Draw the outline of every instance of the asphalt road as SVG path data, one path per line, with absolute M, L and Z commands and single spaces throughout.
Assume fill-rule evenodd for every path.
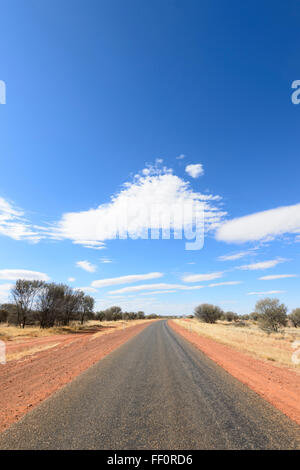
M 0 436 L 0 449 L 161 449 L 300 449 L 300 428 L 281 413 L 230 375 L 170 329 L 164 320 L 153 324 L 99 362 L 25 416 L 22 420 L 12 426 Z

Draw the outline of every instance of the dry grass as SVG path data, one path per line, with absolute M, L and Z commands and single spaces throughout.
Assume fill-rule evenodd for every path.
M 55 344 L 51 344 L 40 346 L 38 346 L 23 350 L 15 352 L 7 353 L 6 359 L 7 361 L 18 360 L 24 357 L 29 355 L 31 356 L 42 351 L 44 351 L 55 347 L 59 345 L 59 343 L 53 343 Z
M 15 326 L 4 324 L 0 324 L 0 340 L 7 341 L 22 341 L 28 338 L 35 338 L 53 336 L 51 335 L 65 334 L 88 333 L 93 334 L 93 336 L 114 331 L 117 329 L 125 328 L 153 320 L 137 320 L 125 321 L 121 320 L 117 321 L 105 321 L 101 322 L 93 320 L 87 322 L 82 325 L 78 322 L 74 322 L 68 326 L 58 326 L 46 329 L 42 329 L 37 326 L 27 326 L 23 329 Z
M 300 340 L 300 329 L 290 327 L 283 330 L 283 333 L 276 333 L 268 334 L 261 330 L 254 323 L 247 321 L 243 327 L 238 324 L 226 322 L 218 322 L 215 324 L 209 324 L 201 322 L 195 319 L 187 320 L 178 319 L 174 321 L 182 326 L 203 336 L 207 337 L 241 351 L 249 354 L 257 358 L 271 361 L 276 365 L 285 365 L 294 368 L 300 368 L 300 365 L 293 364 L 291 357 L 294 350 L 292 346 L 293 341 Z

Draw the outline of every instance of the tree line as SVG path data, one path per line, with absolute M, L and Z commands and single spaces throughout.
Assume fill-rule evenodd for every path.
M 67 285 L 34 280 L 28 280 L 18 279 L 11 290 L 11 296 L 14 303 L 7 303 L 0 305 L 0 323 L 7 323 L 17 325 L 23 328 L 27 325 L 37 324 L 42 328 L 49 328 L 55 326 L 67 326 L 73 321 L 80 321 L 81 324 L 88 320 L 110 321 L 144 319 L 152 319 L 159 318 L 159 315 L 151 314 L 146 316 L 143 311 L 133 312 L 122 312 L 121 308 L 117 306 L 113 306 L 107 309 L 95 313 L 94 310 L 95 303 L 94 298 L 77 289 L 74 289 Z
M 245 320 L 252 320 L 258 323 L 259 327 L 267 332 L 277 332 L 289 324 L 295 327 L 300 327 L 300 308 L 295 308 L 288 316 L 288 307 L 275 298 L 265 298 L 256 302 L 255 311 L 248 315 L 239 315 L 233 312 L 225 312 L 218 306 L 210 304 L 202 304 L 196 307 L 193 315 L 201 321 L 212 324 L 217 322 L 219 320 L 236 321 Z
M 69 325 L 71 321 L 77 320 L 83 323 L 94 316 L 94 299 L 83 292 L 84 291 L 74 289 L 67 285 L 63 284 L 49 283 L 42 281 L 18 279 L 11 290 L 11 296 L 14 303 L 2 304 L 0 308 L 0 321 L 16 324 L 23 328 L 29 324 L 39 324 L 41 328 L 49 328 L 58 325 Z

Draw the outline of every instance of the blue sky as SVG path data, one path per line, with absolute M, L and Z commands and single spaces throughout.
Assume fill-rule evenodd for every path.
M 148 313 L 190 314 L 196 304 L 204 302 L 216 303 L 225 309 L 245 313 L 251 312 L 257 299 L 264 295 L 277 296 L 291 308 L 299 307 L 300 244 L 299 143 L 300 105 L 291 103 L 292 82 L 300 78 L 300 5 L 298 1 L 253 1 L 246 4 L 236 1 L 117 0 L 35 1 L 1 1 L 0 76 L 7 88 L 6 105 L 0 105 L 0 163 L 0 300 L 5 302 L 11 284 L 17 276 L 38 277 L 86 288 L 97 300 L 97 309 L 117 304 L 128 310 L 141 309 Z M 178 201 L 179 196 L 206 201 L 205 214 L 207 224 L 203 250 L 185 251 L 185 240 L 113 240 L 109 232 L 111 217 L 118 216 L 124 197 L 131 205 Z M 137 230 L 145 225 L 145 221 L 137 218 Z M 187 170 L 188 165 L 202 165 Z

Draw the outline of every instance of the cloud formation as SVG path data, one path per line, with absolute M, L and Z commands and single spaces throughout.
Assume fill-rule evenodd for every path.
M 225 255 L 218 257 L 218 260 L 221 261 L 231 261 L 243 258 L 244 257 L 255 254 L 257 253 L 254 253 L 254 249 L 250 249 L 250 250 L 240 252 L 227 255 Z
M 254 263 L 246 265 L 239 266 L 237 269 L 246 270 L 259 270 L 268 269 L 273 267 L 287 260 L 281 258 L 277 258 L 277 259 L 270 260 L 262 262 Z
M 99 280 L 95 280 L 91 283 L 92 287 L 98 288 L 110 286 L 137 282 L 145 280 L 147 280 L 159 278 L 163 276 L 163 273 L 159 272 L 152 272 L 150 273 L 144 274 L 140 274 L 128 275 L 119 277 L 103 279 Z
M 219 278 L 223 276 L 223 272 L 212 272 L 214 273 L 200 274 L 187 275 L 182 278 L 182 280 L 185 282 L 198 282 L 207 281 Z
M 217 230 L 216 235 L 216 239 L 230 243 L 239 243 L 262 240 L 271 240 L 284 234 L 300 234 L 300 204 L 285 206 L 252 214 L 225 222 Z
M 38 229 L 33 226 L 25 219 L 23 211 L 14 207 L 13 205 L 4 199 L 5 198 L 0 197 L 0 235 L 4 235 L 9 237 L 15 240 L 24 240 L 35 243 L 39 241 L 43 236 Z
M 287 291 L 281 290 L 269 290 L 271 291 L 257 292 L 250 292 L 246 295 L 266 295 L 279 294 L 284 293 Z
M 99 205 L 97 208 L 79 212 L 65 213 L 60 220 L 53 228 L 53 236 L 62 239 L 69 239 L 76 243 L 90 248 L 103 249 L 105 241 L 117 238 L 147 238 L 150 229 L 177 230 L 182 230 L 182 218 L 178 218 L 179 208 L 193 207 L 193 213 L 184 212 L 184 224 L 193 226 L 196 216 L 204 212 L 206 231 L 213 230 L 219 225 L 226 213 L 219 206 L 220 196 L 192 191 L 189 183 L 173 174 L 172 169 L 153 167 L 149 166 L 136 175 L 131 182 L 124 183 L 122 191 L 111 197 L 110 202 Z
M 282 274 L 278 275 L 271 275 L 260 277 L 259 280 L 273 280 L 278 279 L 291 278 L 298 277 L 298 275 L 294 274 Z
M 13 286 L 13 284 L 6 283 L 4 284 L 0 284 L 0 301 L 1 303 L 5 303 L 8 302 L 9 295 L 11 290 Z
M 203 288 L 204 286 L 199 285 L 195 286 L 188 286 L 180 284 L 179 284 L 157 283 L 159 284 L 147 284 L 143 285 L 131 286 L 112 291 L 109 292 L 109 294 L 121 294 L 129 292 L 135 292 L 147 290 L 181 290 L 194 290 Z
M 75 290 L 79 290 L 84 292 L 93 293 L 97 292 L 98 291 L 94 288 L 89 286 L 85 286 L 83 287 L 79 287 L 75 288 Z
M 202 175 L 204 174 L 204 172 L 203 165 L 199 163 L 200 164 L 191 164 L 186 166 L 185 170 L 188 175 L 193 178 L 197 178 Z
M 89 261 L 83 260 L 84 261 L 80 261 L 76 262 L 76 266 L 79 267 L 84 270 L 88 272 L 95 272 L 96 270 L 96 266 L 90 263 Z
M 209 287 L 225 286 L 227 285 L 237 285 L 242 283 L 244 281 L 225 281 L 227 282 L 222 282 L 209 284 L 208 288 Z
M 7 280 L 15 280 L 19 279 L 30 280 L 36 280 L 47 281 L 50 279 L 48 275 L 44 273 L 40 272 L 21 269 L 4 269 L 0 270 L 0 279 Z
M 106 258 L 104 257 L 100 259 L 100 262 L 104 264 L 108 264 L 112 263 L 112 260 L 108 258 Z

